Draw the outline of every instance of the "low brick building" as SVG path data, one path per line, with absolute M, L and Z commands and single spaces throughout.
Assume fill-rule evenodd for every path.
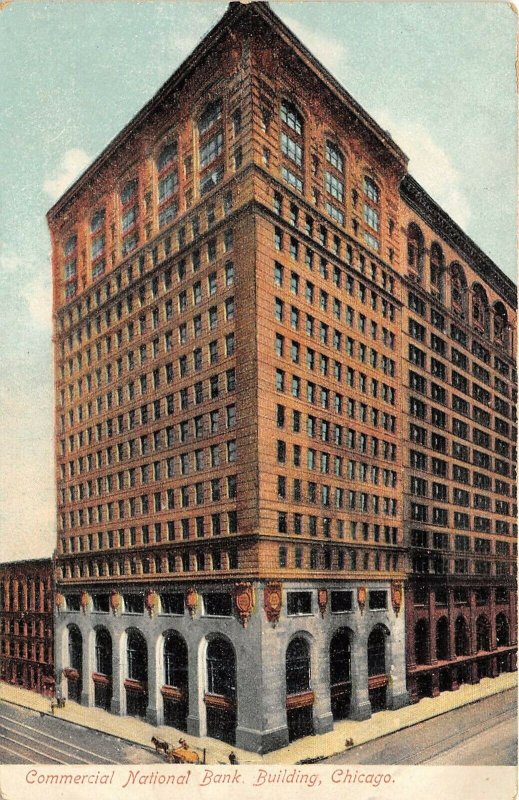
M 0 563 L 0 607 L 2 616 L 0 635 L 0 677 L 2 681 L 21 686 L 50 696 L 55 692 L 53 643 L 54 639 L 53 608 L 54 585 L 51 558 L 44 558 Z

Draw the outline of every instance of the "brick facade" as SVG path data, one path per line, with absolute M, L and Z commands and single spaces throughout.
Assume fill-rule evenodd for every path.
M 50 559 L 35 559 L 0 564 L 0 605 L 2 613 L 0 640 L 0 674 L 1 680 L 52 696 L 54 689 L 54 667 L 53 634 L 54 629 L 53 610 L 54 591 L 53 566 Z

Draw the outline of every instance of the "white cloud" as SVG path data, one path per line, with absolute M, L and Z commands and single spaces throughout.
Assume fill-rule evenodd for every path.
M 11 273 L 21 269 L 22 267 L 22 259 L 17 254 L 13 252 L 5 242 L 0 241 L 0 273 Z
M 50 329 L 52 316 L 51 314 L 52 304 L 52 299 L 50 275 L 46 273 L 36 275 L 33 280 L 23 286 L 20 293 L 28 308 L 31 319 L 37 326 Z
M 397 120 L 383 110 L 373 115 L 382 127 L 387 130 L 409 158 L 409 171 L 423 186 L 428 193 L 445 209 L 462 228 L 467 227 L 471 214 L 469 203 L 461 188 L 462 180 L 461 174 L 452 163 L 447 153 L 434 140 L 425 126 L 418 122 Z
M 83 150 L 78 148 L 74 148 L 65 151 L 54 177 L 49 177 L 44 181 L 43 188 L 46 194 L 50 196 L 52 200 L 57 200 L 81 173 L 84 170 L 91 160 L 87 153 Z
M 285 23 L 295 34 L 318 60 L 322 62 L 331 72 L 337 72 L 347 59 L 347 51 L 343 44 L 337 39 L 311 28 L 288 15 L 284 14 L 282 19 Z

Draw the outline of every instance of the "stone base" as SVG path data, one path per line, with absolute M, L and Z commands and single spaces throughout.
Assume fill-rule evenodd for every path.
M 187 732 L 189 735 L 199 737 L 203 735 L 201 731 L 201 723 L 200 718 L 196 717 L 188 716 L 186 723 Z
M 318 716 L 314 714 L 313 720 L 315 733 L 318 734 L 323 734 L 333 730 L 334 727 L 333 716 L 331 712 Z
M 119 716 L 123 714 L 120 701 L 116 700 L 117 699 L 112 699 L 111 701 L 110 708 L 110 712 L 115 715 Z
M 409 705 L 409 695 L 407 691 L 405 691 L 394 695 L 389 699 L 388 706 L 391 710 L 396 710 L 405 706 Z
M 362 721 L 371 718 L 372 714 L 371 702 L 368 701 L 355 705 L 352 704 L 348 718 L 355 721 Z
M 260 754 L 265 754 L 287 746 L 289 742 L 288 728 L 284 726 L 273 730 L 261 731 L 246 728 L 238 726 L 236 730 L 236 746 L 242 749 Z
M 147 708 L 146 713 L 146 721 L 150 724 L 156 726 L 161 724 L 161 721 L 159 719 L 159 714 L 157 710 L 152 708 Z

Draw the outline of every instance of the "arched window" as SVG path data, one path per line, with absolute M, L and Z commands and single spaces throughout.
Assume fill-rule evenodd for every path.
M 368 666 L 368 676 L 381 675 L 386 673 L 386 629 L 381 625 L 377 625 L 371 632 L 368 638 L 367 648 Z
M 169 633 L 166 637 L 164 645 L 164 681 L 165 685 L 175 687 L 182 690 L 187 688 L 188 682 L 187 646 L 183 638 L 178 633 Z
M 147 647 L 146 642 L 142 634 L 135 630 L 128 633 L 127 642 L 127 661 L 128 667 L 127 674 L 127 678 L 141 682 L 146 682 L 148 677 L 147 658 Z
M 280 134 L 280 141 L 281 151 L 284 157 L 284 162 L 280 167 L 281 175 L 288 183 L 299 191 L 303 192 L 304 168 L 304 123 L 301 115 L 294 104 L 286 100 L 282 100 L 280 108 L 281 127 Z
M 176 216 L 178 212 L 178 200 L 175 198 L 178 191 L 178 175 L 177 162 L 178 148 L 176 142 L 170 142 L 163 146 L 157 158 L 156 163 L 158 178 L 158 200 L 159 228 L 163 227 L 173 220 Z
M 212 189 L 222 180 L 224 173 L 224 133 L 222 125 L 223 105 L 221 98 L 208 102 L 198 120 L 199 148 L 200 194 L 202 195 Z
M 431 291 L 436 297 L 442 301 L 444 300 L 444 276 L 445 270 L 444 257 L 442 249 L 438 243 L 434 242 L 431 247 L 430 262 L 430 277 Z
M 221 637 L 217 637 L 209 642 L 207 649 L 207 684 L 209 693 L 220 695 L 230 698 L 234 698 L 236 694 L 236 662 L 234 650 L 229 641 Z
M 96 672 L 103 675 L 110 676 L 112 675 L 112 640 L 109 632 L 105 629 L 99 629 L 96 633 L 95 653 L 96 657 Z
M 477 651 L 484 651 L 488 652 L 490 649 L 490 624 L 488 618 L 482 614 L 476 621 L 476 635 Z
M 466 316 L 467 282 L 463 268 L 457 263 L 453 263 L 451 266 L 451 307 L 453 312 L 462 317 Z
M 455 625 L 455 655 L 458 656 L 468 655 L 469 643 L 467 624 L 464 617 L 460 615 L 456 620 Z
M 415 626 L 415 658 L 416 664 L 424 664 L 428 662 L 428 625 L 425 619 L 420 619 Z
M 92 269 L 92 277 L 96 278 L 103 274 L 105 270 L 105 210 L 102 209 L 95 212 L 92 217 L 90 223 L 90 242 Z
M 282 121 L 286 123 L 297 135 L 302 135 L 303 131 L 303 119 L 301 115 L 294 104 L 288 101 L 284 100 L 281 103 L 281 107 L 280 114 Z
M 443 661 L 448 659 L 449 645 L 449 626 L 447 617 L 442 617 L 437 621 L 436 630 L 436 659 Z
M 507 350 L 509 349 L 508 332 L 508 318 L 506 309 L 502 302 L 498 301 L 494 305 L 493 309 L 494 313 L 494 342 L 502 346 Z
M 368 245 L 377 251 L 379 250 L 380 211 L 378 207 L 380 196 L 380 191 L 376 182 L 370 176 L 364 176 L 363 183 L 364 195 L 363 210 L 363 214 L 365 229 L 363 233 L 364 239 Z
M 496 647 L 504 647 L 509 645 L 509 626 L 508 621 L 505 614 L 499 613 L 496 617 Z
M 122 256 L 124 257 L 136 248 L 138 243 L 138 232 L 137 228 L 138 216 L 138 183 L 136 179 L 131 179 L 126 183 L 121 192 L 120 198 L 122 207 L 121 216 L 122 242 Z
M 82 667 L 82 636 L 80 630 L 75 626 L 70 626 L 69 631 L 68 647 L 69 653 L 69 667 L 81 673 Z
M 286 687 L 287 695 L 295 694 L 306 691 L 310 689 L 310 652 L 308 643 L 303 637 L 297 637 L 289 643 L 286 653 Z
M 407 261 L 410 272 L 415 278 L 421 281 L 423 276 L 424 249 L 424 239 L 421 229 L 414 223 L 410 223 L 408 227 L 407 236 Z
M 475 330 L 484 335 L 487 336 L 489 332 L 489 310 L 488 299 L 485 291 L 480 284 L 474 284 L 472 291 L 472 322 Z

